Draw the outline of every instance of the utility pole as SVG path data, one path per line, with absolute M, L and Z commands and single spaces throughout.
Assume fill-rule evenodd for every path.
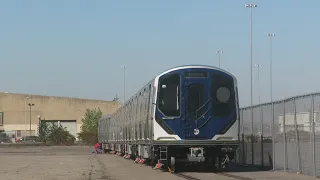
M 247 8 L 250 8 L 250 68 L 251 86 L 251 124 L 251 148 L 252 152 L 251 156 L 252 160 L 252 165 L 254 165 L 254 147 L 253 138 L 254 140 L 253 130 L 254 126 L 253 125 L 253 91 L 252 74 L 253 65 L 252 58 L 252 14 L 253 8 L 255 8 L 258 6 L 254 4 L 245 4 L 246 9 Z

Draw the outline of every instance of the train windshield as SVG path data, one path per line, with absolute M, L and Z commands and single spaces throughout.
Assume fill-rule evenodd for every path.
M 180 75 L 178 74 L 172 74 L 160 80 L 159 87 L 158 107 L 161 112 L 166 116 L 180 116 Z

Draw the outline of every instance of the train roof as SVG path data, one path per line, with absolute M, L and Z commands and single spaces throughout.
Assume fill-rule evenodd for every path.
M 198 64 L 200 65 L 184 65 L 178 66 L 168 69 L 165 71 L 164 71 L 155 77 L 154 79 L 163 75 L 170 72 L 181 69 L 194 68 L 204 68 L 209 69 L 218 70 L 229 75 L 235 79 L 236 81 L 236 77 L 234 75 L 227 71 L 217 67 L 213 66 L 206 65 L 202 65 Z

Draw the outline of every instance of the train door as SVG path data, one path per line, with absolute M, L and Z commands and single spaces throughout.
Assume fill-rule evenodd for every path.
M 201 126 L 206 119 L 210 118 L 211 110 L 210 112 L 211 105 L 210 100 L 209 83 L 208 76 L 204 75 L 199 77 L 192 76 L 192 72 L 185 73 L 184 84 L 185 88 L 184 89 L 185 109 L 184 130 L 185 139 L 194 140 L 201 140 L 205 139 L 205 134 L 207 133 L 202 133 Z

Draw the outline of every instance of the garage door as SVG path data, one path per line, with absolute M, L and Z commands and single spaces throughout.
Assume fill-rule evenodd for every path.
M 65 128 L 66 128 L 67 131 L 69 131 L 69 133 L 76 137 L 77 137 L 77 126 L 76 121 L 60 121 L 60 125 Z

